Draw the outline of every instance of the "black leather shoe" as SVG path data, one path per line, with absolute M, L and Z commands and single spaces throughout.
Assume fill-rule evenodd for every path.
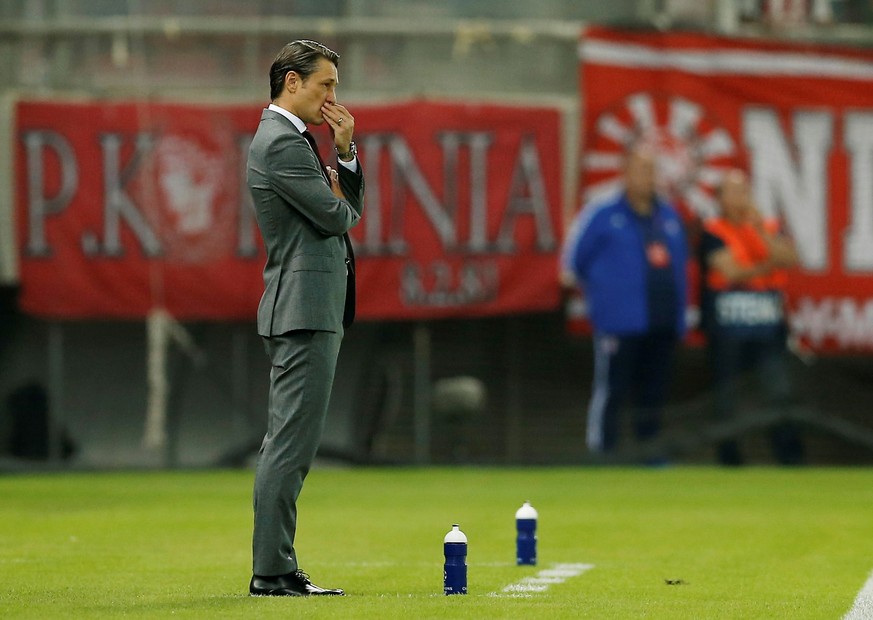
M 313 584 L 307 574 L 301 570 L 283 575 L 272 577 L 253 576 L 249 588 L 250 596 L 321 596 L 326 595 L 343 596 L 345 592 L 341 589 L 326 589 Z

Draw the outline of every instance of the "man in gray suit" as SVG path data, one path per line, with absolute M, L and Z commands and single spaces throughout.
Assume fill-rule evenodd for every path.
M 253 575 L 249 588 L 251 595 L 289 596 L 342 595 L 343 591 L 317 587 L 299 567 L 294 547 L 298 497 L 321 438 L 342 336 L 354 318 L 354 258 L 347 231 L 361 219 L 364 183 L 353 141 L 354 117 L 336 99 L 338 54 L 317 42 L 302 40 L 287 44 L 274 61 L 270 70 L 271 105 L 264 110 L 248 155 L 247 178 L 267 256 L 264 272 L 265 290 L 258 309 L 257 325 L 271 363 L 268 428 L 260 450 L 254 485 Z M 339 165 L 336 171 L 324 165 L 314 141 L 305 124 L 330 125 Z

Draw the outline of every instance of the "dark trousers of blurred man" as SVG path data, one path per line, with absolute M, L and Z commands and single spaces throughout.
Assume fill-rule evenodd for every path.
M 637 334 L 618 336 L 598 333 L 594 338 L 595 356 L 595 372 L 592 397 L 588 408 L 586 433 L 589 449 L 607 452 L 615 450 L 620 434 L 620 411 L 629 396 L 632 406 L 632 429 L 636 438 L 643 441 L 653 438 L 659 433 L 661 426 L 661 412 L 666 399 L 677 338 L 676 330 L 671 329 L 659 329 Z

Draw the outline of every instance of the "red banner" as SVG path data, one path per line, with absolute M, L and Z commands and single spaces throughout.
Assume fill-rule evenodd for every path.
M 92 103 L 19 101 L 16 112 L 16 195 L 22 307 L 27 312 L 50 318 L 139 318 L 157 306 L 182 319 L 253 319 L 261 292 L 264 257 L 245 182 L 247 148 L 259 120 L 262 106 L 219 106 L 137 103 Z M 559 301 L 554 259 L 561 234 L 560 114 L 557 109 L 413 102 L 396 105 L 351 105 L 359 129 L 356 138 L 366 177 L 365 215 L 352 234 L 359 259 L 358 316 L 364 319 L 402 319 L 490 315 L 555 309 Z M 333 151 L 324 131 L 315 130 L 324 153 Z
M 616 188 L 622 149 L 634 136 L 644 132 L 656 138 L 660 153 L 659 176 L 662 188 L 692 219 L 710 217 L 716 210 L 715 190 L 723 171 L 735 165 L 749 170 L 755 198 L 764 215 L 780 217 L 797 244 L 803 266 L 792 275 L 789 291 L 793 330 L 814 347 L 829 349 L 868 349 L 873 347 L 873 73 L 873 52 L 731 39 L 684 33 L 628 32 L 593 27 L 580 41 L 581 81 L 584 94 L 584 151 L 581 166 L 581 202 Z

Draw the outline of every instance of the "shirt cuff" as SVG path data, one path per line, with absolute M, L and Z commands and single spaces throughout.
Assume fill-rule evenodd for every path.
M 343 166 L 352 172 L 356 174 L 358 167 L 357 156 L 348 162 L 341 160 L 343 159 L 337 158 L 338 164 Z

